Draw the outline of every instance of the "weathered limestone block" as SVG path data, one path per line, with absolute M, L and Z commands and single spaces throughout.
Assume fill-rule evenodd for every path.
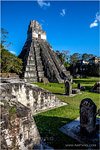
M 72 94 L 72 88 L 71 84 L 67 79 L 65 82 L 65 94 L 68 95 Z
M 26 83 L 21 80 L 3 79 L 3 83 L 0 83 L 0 97 L 1 101 L 0 103 L 1 109 L 2 109 L 0 113 L 1 117 L 1 122 L 0 122 L 2 134 L 1 132 L 1 139 L 0 137 L 2 149 L 15 150 L 31 150 L 35 149 L 41 150 L 44 148 L 45 144 L 42 144 L 40 136 L 38 131 L 33 117 L 31 116 L 34 115 L 36 113 L 49 109 L 56 107 L 63 106 L 61 105 L 66 105 L 66 103 L 61 102 L 56 96 L 51 93 L 50 92 L 40 88 L 38 86 Z
M 3 99 L 2 102 L 1 104 L 0 102 L 1 110 L 1 123 L 0 121 L 1 127 L 1 149 L 16 150 L 14 149 L 21 150 L 25 150 L 42 149 L 42 145 L 40 136 L 38 131 L 34 120 L 31 113 L 31 110 L 20 103 L 19 102 L 15 102 L 16 99 L 10 100 L 8 96 L 8 100 Z
M 72 89 L 72 94 L 79 94 L 80 93 L 80 89 Z
M 91 91 L 92 92 L 100 93 L 100 82 L 96 82 L 92 88 Z
M 77 85 L 78 90 L 79 89 L 81 88 L 81 84 L 79 82 Z
M 86 98 L 82 100 L 80 106 L 80 131 L 81 135 L 90 136 L 94 134 L 95 134 L 96 128 L 96 113 L 97 107 L 94 102 L 90 99 L 88 98 Z

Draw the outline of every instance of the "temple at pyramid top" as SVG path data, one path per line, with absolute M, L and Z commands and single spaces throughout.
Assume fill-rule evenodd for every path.
M 29 41 L 30 38 L 31 39 L 41 39 L 46 40 L 46 32 L 42 30 L 42 29 L 41 25 L 36 21 L 34 20 L 32 21 L 31 21 L 28 28 L 28 33 L 27 31 L 28 37 L 27 35 Z
M 21 77 L 24 78 L 26 82 L 43 82 L 46 80 L 50 82 L 56 82 L 63 83 L 65 78 L 68 76 L 68 73 L 66 69 L 59 59 L 56 54 L 53 50 L 51 46 L 47 41 L 46 36 L 46 32 L 43 31 L 41 25 L 36 21 L 31 21 L 28 27 L 27 35 L 27 39 L 19 56 L 19 58 L 21 58 L 23 62 L 23 69 Z

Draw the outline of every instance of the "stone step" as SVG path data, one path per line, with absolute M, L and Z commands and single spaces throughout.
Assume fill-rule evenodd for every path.
M 36 77 L 36 79 L 34 78 L 25 78 L 25 81 L 28 82 L 37 82 L 38 81 Z
M 29 72 L 34 72 L 35 73 L 36 72 L 36 68 L 33 68 L 29 69 L 31 68 L 26 68 L 26 70 L 24 71 Z
M 37 67 L 41 67 L 40 68 L 42 67 L 43 69 L 42 60 L 41 62 L 37 62 Z
M 34 49 L 35 53 L 36 59 L 37 68 L 36 66 L 37 70 L 38 78 L 43 77 L 44 77 L 44 73 L 43 66 L 40 54 L 40 50 L 39 43 L 35 41 L 34 44 L 35 51 Z
M 37 67 L 38 71 L 44 72 L 42 67 L 40 68 L 41 67 Z
M 37 75 L 31 74 L 33 75 L 29 74 L 25 74 L 24 77 L 27 78 L 32 78 L 30 77 L 34 78 L 32 77 L 37 78 Z
M 37 71 L 33 70 L 29 70 L 31 71 L 24 71 L 27 73 L 32 73 L 37 74 Z
M 32 68 L 33 69 L 34 68 L 35 70 L 36 66 L 37 65 L 27 65 L 26 68 Z
M 48 48 L 46 44 L 44 43 L 46 42 L 41 42 L 40 45 L 42 49 L 43 55 L 45 57 L 44 60 L 46 60 L 47 59 L 49 66 L 48 66 L 50 71 L 53 77 L 54 73 L 55 75 L 55 76 L 59 83 L 61 78 L 58 71 L 55 65 L 49 52 L 48 53 Z
M 55 53 L 54 53 L 52 48 L 50 47 L 49 46 L 49 51 L 52 55 L 54 61 L 60 73 L 63 72 L 65 75 L 66 76 L 70 75 L 70 73 L 68 73 L 66 69 L 63 64 L 62 64 L 60 60 Z M 48 42 L 45 42 L 47 46 L 49 45 Z

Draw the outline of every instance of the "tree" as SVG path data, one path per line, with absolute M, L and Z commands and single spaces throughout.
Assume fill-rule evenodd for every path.
M 87 74 L 90 76 L 100 76 L 100 63 L 96 63 L 98 64 L 88 64 L 87 67 Z
M 81 55 L 78 53 L 74 53 L 74 54 L 70 56 L 70 62 L 71 64 L 75 64 L 77 61 L 81 59 Z
M 69 67 L 70 63 L 69 65 L 69 54 L 68 56 L 69 52 L 68 50 L 63 50 L 60 52 L 61 51 L 56 51 L 56 54 L 62 63 L 62 65 L 63 63 L 65 67 Z
M 3 28 L 1 28 L 1 41 L 0 48 L 1 60 L 0 58 L 1 66 L 1 72 L 4 73 L 13 72 L 19 74 L 22 72 L 22 60 L 20 59 L 16 56 L 8 51 L 6 48 L 8 44 L 7 40 L 8 34 L 8 32 Z
M 87 60 L 88 60 L 89 55 L 87 53 L 83 53 L 85 54 L 82 54 L 82 59 L 86 61 Z
M 22 72 L 22 60 L 18 58 L 18 57 L 11 53 L 2 46 L 1 53 L 1 72 L 4 73 L 13 72 L 19 74 Z
M 6 41 L 8 34 L 8 32 L 3 28 L 2 27 L 0 33 L 1 31 L 1 45 L 5 45 L 4 44 Z
M 65 56 L 65 62 L 69 63 L 69 50 L 62 50 L 62 51 Z
M 1 28 L 0 33 L 1 33 L 0 36 L 1 34 L 0 39 L 1 43 L 0 44 L 0 48 L 1 50 L 2 46 L 6 48 L 10 46 L 9 45 L 13 44 L 12 43 L 7 41 L 8 35 L 9 34 L 7 30 L 3 28 Z
M 65 54 L 64 53 L 57 50 L 56 53 L 57 56 L 60 60 L 63 65 L 65 61 Z
M 87 60 L 88 60 L 93 57 L 95 56 L 93 54 L 89 54 L 85 53 L 83 54 L 82 55 L 82 59 L 86 61 Z

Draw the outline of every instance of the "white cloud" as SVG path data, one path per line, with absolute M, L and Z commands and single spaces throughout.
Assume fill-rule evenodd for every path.
M 97 11 L 96 16 L 94 22 L 90 24 L 90 28 L 97 27 L 99 25 L 100 19 L 100 15 Z
M 42 8 L 45 7 L 49 7 L 50 6 L 50 2 L 46 2 L 43 0 L 37 0 L 38 5 Z
M 60 13 L 61 16 L 65 16 L 66 12 L 65 8 L 64 10 L 63 8 Z
M 14 51 L 10 51 L 11 53 L 16 55 L 16 52 Z
M 90 28 L 92 28 L 98 26 L 98 22 L 95 20 L 94 22 L 90 24 Z
M 98 11 L 96 14 L 96 20 L 100 22 L 100 15 Z

